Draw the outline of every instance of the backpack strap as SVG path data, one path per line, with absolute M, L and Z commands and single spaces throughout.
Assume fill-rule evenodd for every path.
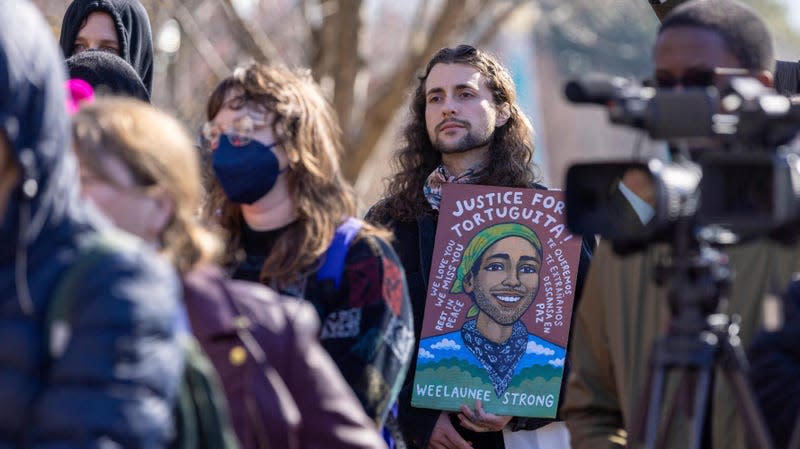
M 344 269 L 346 256 L 350 245 L 363 226 L 363 222 L 353 217 L 349 217 L 338 226 L 331 244 L 327 250 L 322 265 L 316 274 L 316 281 L 332 280 L 336 289 L 339 288 Z M 381 432 L 384 441 L 389 449 L 407 449 L 397 420 L 398 406 L 396 400 L 388 414 Z
M 387 416 L 381 431 L 382 436 L 389 449 L 407 449 L 398 418 L 398 402 L 397 399 L 394 403 Z
M 92 237 L 82 244 L 80 249 L 81 253 L 71 266 L 67 268 L 60 278 L 45 312 L 45 321 L 44 330 L 50 358 L 59 358 L 65 350 L 71 338 L 72 330 L 70 322 L 74 307 L 74 295 L 79 283 L 89 276 L 93 267 L 107 254 L 113 250 L 113 244 L 109 239 L 102 237 Z
M 175 434 L 166 449 L 239 449 L 239 444 L 230 420 L 227 400 L 217 372 L 199 342 L 192 336 L 187 334 L 178 339 L 184 358 L 184 370 L 173 411 Z
M 364 223 L 353 217 L 349 217 L 340 224 L 337 228 L 333 239 L 325 254 L 322 265 L 316 273 L 316 281 L 333 280 L 335 286 L 337 290 L 340 284 L 346 257 L 350 245 L 362 227 Z

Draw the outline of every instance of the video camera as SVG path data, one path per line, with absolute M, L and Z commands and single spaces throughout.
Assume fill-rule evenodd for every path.
M 675 222 L 689 222 L 695 238 L 715 244 L 731 244 L 753 235 L 767 235 L 787 241 L 800 231 L 800 197 L 800 153 L 793 147 L 795 135 L 800 131 L 800 107 L 751 77 L 733 77 L 728 88 L 721 92 L 713 87 L 670 90 L 647 87 L 623 78 L 600 75 L 589 75 L 566 84 L 565 95 L 572 102 L 604 105 L 612 123 L 644 130 L 654 139 L 666 140 L 670 146 L 673 161 L 667 163 L 659 160 L 585 163 L 570 166 L 566 179 L 567 224 L 571 231 L 580 234 L 597 234 L 612 241 L 620 251 L 640 248 L 652 242 L 671 241 L 675 238 Z

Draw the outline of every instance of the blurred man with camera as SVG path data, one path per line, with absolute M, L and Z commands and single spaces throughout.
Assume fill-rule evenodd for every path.
M 561 410 L 567 421 L 573 448 L 609 448 L 635 446 L 628 436 L 641 418 L 639 404 L 647 394 L 648 361 L 654 340 L 672 325 L 666 287 L 655 282 L 654 274 L 657 263 L 670 255 L 670 246 L 652 244 L 642 251 L 626 256 L 615 255 L 609 242 L 600 244 L 589 272 L 580 306 L 573 322 L 574 331 L 570 355 L 572 366 L 565 402 Z M 771 70 L 774 64 L 771 36 L 763 20 L 749 8 L 734 0 L 692 0 L 676 8 L 663 18 L 653 49 L 655 85 L 660 88 L 725 87 L 732 73 L 739 75 L 745 73 L 767 86 L 772 84 Z M 729 313 L 741 315 L 742 320 L 739 335 L 746 346 L 760 322 L 762 298 L 771 286 L 784 285 L 798 265 L 797 250 L 785 248 L 764 238 L 725 249 L 734 273 L 729 294 Z M 714 448 L 745 448 L 744 428 L 729 386 L 718 380 L 710 394 L 712 418 L 705 423 Z M 685 439 L 691 432 L 687 422 L 681 420 L 667 431 L 668 447 L 689 447 Z M 683 398 L 705 393 L 701 391 L 689 391 Z M 691 408 L 691 403 L 677 406 Z
M 773 72 L 774 78 L 772 87 L 779 93 L 789 96 L 800 94 L 800 61 L 785 61 L 777 60 Z M 651 0 L 650 3 L 653 11 L 661 21 L 672 9 L 690 0 Z

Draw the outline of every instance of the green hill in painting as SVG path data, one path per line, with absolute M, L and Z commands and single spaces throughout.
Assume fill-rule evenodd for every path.
M 496 395 L 491 381 L 485 369 L 468 363 L 460 358 L 451 357 L 446 359 L 419 364 L 414 377 L 414 392 L 411 405 L 419 407 L 458 411 L 461 404 L 472 405 L 475 399 L 483 399 L 485 409 L 491 413 L 515 416 L 554 417 L 562 378 L 561 369 L 550 365 L 538 365 L 523 369 L 511 382 L 502 398 Z M 515 404 L 515 399 L 533 396 L 549 397 L 548 406 L 540 404 L 535 405 Z M 454 388 L 459 392 L 454 394 Z
M 449 369 L 450 368 L 457 368 L 462 373 L 467 373 L 473 377 L 480 378 L 482 382 L 490 383 L 486 370 L 481 367 L 467 363 L 467 362 L 459 358 L 452 357 L 443 360 L 426 363 L 418 363 L 417 368 L 418 371 L 422 369 L 429 370 L 438 370 L 441 368 Z

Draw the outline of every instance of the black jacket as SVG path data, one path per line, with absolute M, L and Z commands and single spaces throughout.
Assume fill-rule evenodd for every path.
M 152 36 L 149 18 L 145 9 L 138 0 L 74 0 L 69 6 L 62 21 L 60 44 L 64 56 L 68 58 L 73 55 L 74 43 L 80 30 L 86 19 L 91 13 L 99 11 L 108 13 L 112 17 L 115 24 L 120 45 L 120 56 L 134 68 L 143 82 L 149 94 L 152 94 L 153 66 L 153 49 Z
M 170 433 L 170 412 L 177 389 L 182 362 L 174 336 L 180 288 L 173 270 L 140 242 L 127 235 L 113 240 L 129 246 L 105 252 L 65 295 L 70 296 L 69 336 L 56 345 L 44 336 L 53 329 L 47 316 L 57 287 L 74 264 L 84 256 L 85 242 L 98 238 L 103 223 L 79 200 L 76 161 L 70 149 L 68 116 L 66 112 L 63 63 L 47 25 L 29 0 L 18 0 L 0 13 L 0 130 L 7 138 L 12 159 L 21 166 L 22 176 L 13 188 L 5 210 L 0 212 L 0 406 L 0 448 L 100 447 L 161 448 Z M 53 354 L 54 346 L 63 347 L 63 352 Z

